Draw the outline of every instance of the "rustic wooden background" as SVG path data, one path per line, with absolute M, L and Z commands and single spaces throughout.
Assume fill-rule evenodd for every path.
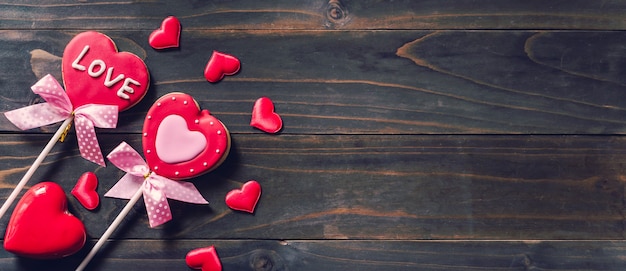
M 157 229 L 149 229 L 143 204 L 138 204 L 90 265 L 88 270 L 189 270 L 184 261 L 185 253 L 195 248 L 215 245 L 226 270 L 626 270 L 625 213 L 626 147 L 626 1 L 464 0 L 377 1 L 373 0 L 171 1 L 62 1 L 3 0 L 0 7 L 0 112 L 42 101 L 29 87 L 48 72 L 60 78 L 60 57 L 67 42 L 80 31 L 97 30 L 111 36 L 121 50 L 134 52 L 144 59 L 150 71 L 152 83 L 147 97 L 135 107 L 121 114 L 118 130 L 97 130 L 105 154 L 123 140 L 141 150 L 140 131 L 145 113 L 157 97 L 173 91 L 188 92 L 229 127 L 234 145 L 226 162 L 213 172 L 192 180 L 211 204 L 199 206 L 171 201 L 174 220 Z M 124 200 L 104 198 L 96 211 L 87 211 L 68 193 L 83 172 L 94 171 L 100 179 L 99 194 L 103 195 L 123 174 L 115 166 L 99 167 L 80 158 L 73 134 L 67 142 L 57 145 L 30 182 L 56 181 L 67 191 L 71 211 L 85 222 L 90 240 L 82 251 L 65 259 L 45 261 L 20 258 L 0 250 L 0 270 L 73 270 L 124 205 Z M 5 199 L 59 125 L 22 132 L 0 115 L 0 197 Z M 271 97 L 284 120 L 284 130 L 278 135 L 266 134 L 248 126 L 253 101 L 262 96 Z M 250 179 L 258 180 L 264 191 L 254 215 L 229 210 L 223 201 L 225 194 Z M 205 81 L 202 73 L 213 49 L 235 55 L 243 62 L 241 72 L 214 85 Z M 180 49 L 156 51 L 149 47 L 147 37 L 167 15 L 177 15 L 183 26 Z M 0 220 L 2 230 L 8 222 L 8 214 Z

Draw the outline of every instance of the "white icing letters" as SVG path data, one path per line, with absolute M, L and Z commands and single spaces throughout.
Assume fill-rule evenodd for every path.
M 124 74 L 119 74 L 115 79 L 111 80 L 112 73 L 113 71 L 113 67 L 111 67 L 107 70 L 107 74 L 105 78 L 104 84 L 105 86 L 110 88 L 111 87 L 118 82 L 123 79 L 124 79 Z
M 71 67 L 79 71 L 87 71 L 88 75 L 94 78 L 99 78 L 106 70 L 106 75 L 104 79 L 104 84 L 108 89 L 112 87 L 119 82 L 124 79 L 122 86 L 117 90 L 117 96 L 122 99 L 128 100 L 131 97 L 127 94 L 134 94 L 134 89 L 129 85 L 141 86 L 139 82 L 131 78 L 125 78 L 125 74 L 119 74 L 114 78 L 112 78 L 114 70 L 114 67 L 107 68 L 105 61 L 98 59 L 93 60 L 87 69 L 84 65 L 78 63 L 85 57 L 90 48 L 89 45 L 85 45 L 85 46 L 81 52 L 73 62 L 72 61 Z
M 117 92 L 117 96 L 123 99 L 130 99 L 130 97 L 125 93 L 124 92 L 130 93 L 130 94 L 134 93 L 134 89 L 129 86 L 131 83 L 137 86 L 140 86 L 140 83 L 136 81 L 131 78 L 126 78 L 122 86 Z
M 106 67 L 105 62 L 99 59 L 93 60 L 89 67 L 88 72 L 88 73 L 90 76 L 95 78 L 100 76 L 105 71 Z M 96 73 L 94 70 L 97 65 L 99 67 Z
M 89 49 L 89 46 L 87 45 L 86 44 L 82 51 L 77 58 L 73 61 L 71 66 L 75 69 L 82 71 L 85 71 L 86 67 L 77 63 L 85 56 L 85 55 Z

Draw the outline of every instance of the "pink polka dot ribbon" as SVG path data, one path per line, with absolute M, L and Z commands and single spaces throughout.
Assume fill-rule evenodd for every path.
M 82 157 L 101 166 L 105 166 L 104 158 L 97 140 L 94 127 L 105 128 L 115 128 L 117 123 L 118 115 L 118 107 L 113 105 L 87 104 L 74 109 L 72 104 L 69 98 L 59 83 L 53 76 L 48 74 L 31 87 L 32 91 L 36 94 L 40 95 L 46 102 L 32 105 L 10 111 L 4 113 L 8 120 L 22 130 L 26 130 L 56 123 L 74 117 L 75 128 L 80 152 Z
M 150 171 L 148 165 L 139 154 L 129 145 L 125 142 L 121 142 L 107 157 L 111 163 L 122 170 L 127 173 L 104 195 L 107 197 L 129 199 L 135 194 L 138 189 L 142 189 L 142 192 L 149 220 L 150 227 L 156 227 L 171 220 L 172 217 L 167 198 L 190 203 L 199 204 L 209 204 L 192 183 L 180 181 L 176 181 L 160 176 L 155 173 Z

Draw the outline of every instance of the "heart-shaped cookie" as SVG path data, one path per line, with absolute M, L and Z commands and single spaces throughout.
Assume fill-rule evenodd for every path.
M 152 171 L 163 177 L 178 180 L 194 177 L 212 170 L 224 161 L 230 151 L 230 137 L 229 132 L 223 123 L 210 114 L 209 110 L 200 110 L 199 105 L 190 95 L 182 93 L 170 93 L 159 98 L 148 111 L 143 128 L 143 149 L 146 160 Z
M 202 271 L 221 271 L 222 267 L 220 259 L 216 251 L 214 246 L 209 246 L 211 247 L 198 248 L 190 251 L 186 256 L 186 262 L 189 267 L 193 269 L 199 269 Z
M 237 73 L 240 69 L 241 65 L 239 59 L 234 56 L 217 51 L 213 51 L 212 55 L 210 59 L 205 68 L 204 75 L 208 82 L 215 83 L 223 79 L 225 75 L 233 75 Z
M 117 105 L 119 111 L 127 109 L 139 102 L 145 95 L 148 89 L 149 81 L 149 74 L 145 63 L 137 56 L 128 52 L 118 52 L 114 42 L 107 36 L 99 32 L 89 31 L 78 34 L 67 44 L 62 57 L 62 71 L 66 92 L 70 99 L 74 108 L 87 104 Z
M 160 28 L 153 31 L 149 37 L 149 45 L 155 49 L 159 49 L 174 48 L 179 46 L 180 35 L 181 31 L 181 25 L 179 20 L 174 16 L 169 16 L 163 20 Z
M 82 206 L 89 210 L 95 210 L 99 204 L 99 196 L 96 190 L 98 185 L 98 180 L 96 175 L 92 172 L 85 172 L 80 176 L 71 192 L 72 195 L 80 202 Z
M 235 189 L 226 194 L 225 201 L 227 205 L 231 209 L 253 213 L 260 197 L 261 193 L 261 187 L 259 183 L 253 180 L 250 180 L 243 185 L 241 189 Z
M 259 129 L 268 133 L 275 133 L 279 132 L 282 128 L 283 123 L 280 115 L 275 112 L 275 108 L 272 100 L 267 97 L 262 97 L 257 99 L 253 106 L 252 115 L 250 123 L 251 126 Z
M 53 182 L 42 182 L 29 189 L 20 200 L 14 210 L 6 230 L 4 244 L 5 250 L 26 257 L 45 259 L 65 257 L 79 251 L 86 242 L 86 233 L 83 223 L 77 218 L 69 213 L 67 206 L 67 201 L 63 189 L 57 184 Z

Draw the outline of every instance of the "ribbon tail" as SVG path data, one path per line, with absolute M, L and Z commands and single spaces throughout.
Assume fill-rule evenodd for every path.
M 127 173 L 103 196 L 107 197 L 125 199 L 129 199 L 135 194 L 137 190 L 141 188 L 144 181 L 143 177 L 133 175 Z
M 143 195 L 150 226 L 152 228 L 156 227 L 170 221 L 172 217 L 169 205 L 167 201 L 167 198 L 161 189 L 161 188 L 152 185 L 151 181 L 145 181 L 143 188 Z
M 64 120 L 71 116 L 69 113 L 61 111 L 56 107 L 48 103 L 40 103 L 6 112 L 4 114 L 7 119 L 17 127 L 22 130 L 26 130 L 56 123 Z
M 105 166 L 104 158 L 96 136 L 94 124 L 89 120 L 81 116 L 75 116 L 75 126 L 79 149 L 81 156 L 86 159 L 101 166 Z
M 165 189 L 167 198 L 189 203 L 200 204 L 210 204 L 201 194 L 193 184 L 189 182 L 179 181 L 175 181 L 167 179 L 164 183 L 165 183 Z

